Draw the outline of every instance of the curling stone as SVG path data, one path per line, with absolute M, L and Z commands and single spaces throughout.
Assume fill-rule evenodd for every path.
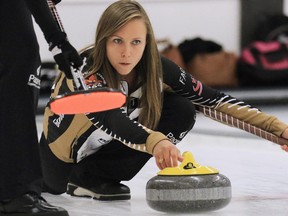
M 152 209 L 163 212 L 180 213 L 192 213 L 217 210 L 227 206 L 231 199 L 231 183 L 229 179 L 223 175 L 218 173 L 220 172 L 212 167 L 202 166 L 196 163 L 191 152 L 183 152 L 184 161 L 177 167 L 166 168 L 157 173 L 157 175 L 149 180 L 146 185 L 146 199 L 147 203 Z

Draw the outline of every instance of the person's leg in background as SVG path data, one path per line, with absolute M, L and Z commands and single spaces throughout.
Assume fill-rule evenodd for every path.
M 0 188 L 0 200 L 12 198 L 28 192 L 40 193 L 41 189 L 41 170 L 38 149 L 38 141 L 35 117 L 35 111 L 37 103 L 37 95 L 39 91 L 40 83 L 40 64 L 39 49 L 35 34 L 33 29 L 31 16 L 23 1 L 10 0 L 16 4 L 3 3 L 7 1 L 1 2 L 1 38 L 0 61 L 1 65 L 0 78 L 0 132 L 0 165 L 1 169 Z M 5 8 L 9 13 L 4 13 Z
M 40 196 L 42 184 L 42 173 L 39 152 L 37 129 L 35 119 L 35 114 L 40 84 L 40 62 L 39 49 L 35 33 L 33 27 L 31 14 L 27 8 L 25 2 L 21 0 L 0 1 L 0 27 L 1 31 L 0 38 L 0 168 L 1 172 L 0 185 L 0 215 L 20 214 L 29 216 L 42 214 L 54 216 L 66 216 L 69 214 L 63 209 L 52 206 L 44 201 Z

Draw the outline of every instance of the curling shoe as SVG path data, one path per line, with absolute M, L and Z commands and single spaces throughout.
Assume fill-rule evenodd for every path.
M 102 201 L 124 200 L 128 200 L 131 198 L 130 191 L 129 187 L 123 184 L 114 182 L 114 183 L 108 182 L 110 183 L 101 183 L 94 187 L 85 187 L 72 183 L 68 183 L 67 187 L 67 191 L 66 193 L 72 196 L 80 197 L 84 197 L 91 198 Z
M 35 194 L 25 194 L 25 195 L 9 200 L 4 201 L 0 201 L 0 215 L 3 216 L 69 216 L 67 211 L 64 209 L 60 207 L 56 207 L 46 202 L 46 200 L 42 198 L 42 197 Z

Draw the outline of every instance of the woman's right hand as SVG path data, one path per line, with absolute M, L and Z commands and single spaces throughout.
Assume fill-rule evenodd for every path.
M 154 148 L 153 153 L 153 155 L 156 161 L 156 163 L 159 169 L 161 170 L 167 167 L 174 167 L 178 166 L 178 162 L 182 162 L 183 161 L 183 157 L 181 154 L 180 150 L 172 143 L 168 140 L 160 140 L 162 141 L 158 142 Z
M 281 137 L 287 139 L 288 141 L 288 128 L 286 128 L 282 134 Z M 287 152 L 288 152 L 288 145 L 282 145 L 281 148 L 283 150 Z
M 284 151 L 288 152 L 288 146 L 287 145 L 283 145 L 282 147 L 281 145 L 282 150 L 284 150 Z

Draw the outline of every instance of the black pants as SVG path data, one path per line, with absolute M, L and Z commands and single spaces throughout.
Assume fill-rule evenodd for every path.
M 0 168 L 1 172 L 0 183 L 0 200 L 2 200 L 16 197 L 30 191 L 40 193 L 41 189 L 41 171 L 38 141 L 35 119 L 35 113 L 37 102 L 39 89 L 39 79 L 40 75 L 39 70 L 40 64 L 39 49 L 35 33 L 33 27 L 31 15 L 23 0 L 1 0 L 0 3 L 0 98 Z
M 141 152 L 128 147 L 118 141 L 113 141 L 108 144 L 103 146 L 99 151 L 89 156 L 76 164 L 69 164 L 57 159 L 51 151 L 44 137 L 42 135 L 40 143 L 41 156 L 43 165 L 44 179 L 47 191 L 51 193 L 59 194 L 66 191 L 67 182 L 71 181 L 75 183 L 91 186 L 104 181 L 113 181 L 119 182 L 123 180 L 127 181 L 133 178 L 141 169 L 151 157 L 150 154 Z M 187 99 L 173 93 L 169 93 L 164 95 L 164 101 L 162 115 L 157 130 L 167 135 L 175 144 L 184 138 L 184 137 L 192 128 L 194 126 L 196 113 L 195 112 L 194 105 Z

